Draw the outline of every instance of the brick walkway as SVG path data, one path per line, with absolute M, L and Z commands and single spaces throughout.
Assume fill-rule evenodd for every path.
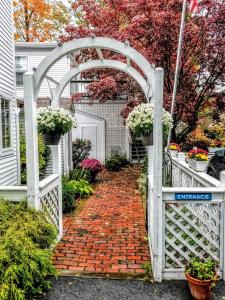
M 64 228 L 65 232 L 63 238 L 56 248 L 53 258 L 54 265 L 63 274 L 88 274 L 116 276 L 119 275 L 124 276 L 128 275 L 135 276 L 143 275 L 144 271 L 142 266 L 144 262 L 149 262 L 149 253 L 144 222 L 144 216 L 141 197 L 137 187 L 136 181 L 139 171 L 137 167 L 128 167 L 123 171 L 115 173 L 104 172 L 102 176 L 102 181 L 96 186 L 95 193 L 87 201 L 79 215 L 75 217 L 66 217 L 64 220 Z

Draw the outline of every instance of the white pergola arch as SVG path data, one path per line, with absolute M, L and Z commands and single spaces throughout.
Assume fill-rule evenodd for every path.
M 153 133 L 154 147 L 148 147 L 149 159 L 149 182 L 151 187 L 149 191 L 150 199 L 148 202 L 149 212 L 151 207 L 151 215 L 148 220 L 155 220 L 154 224 L 148 223 L 151 233 L 152 263 L 154 267 L 154 276 L 159 282 L 161 279 L 161 261 L 162 253 L 158 255 L 158 249 L 162 249 L 162 242 L 161 237 L 156 233 L 160 225 L 159 220 L 162 219 L 158 212 L 162 212 L 162 124 L 162 114 L 163 86 L 164 74 L 163 69 L 152 67 L 148 61 L 137 51 L 128 44 L 109 38 L 97 37 L 95 38 L 85 38 L 74 40 L 59 46 L 54 50 L 43 60 L 35 71 L 24 74 L 24 95 L 26 142 L 27 172 L 27 197 L 28 205 L 40 210 L 41 197 L 43 197 L 43 187 L 40 186 L 39 179 L 37 115 L 36 101 L 38 97 L 41 84 L 44 78 L 53 82 L 57 86 L 52 92 L 53 97 L 51 105 L 57 107 L 63 90 L 69 81 L 74 77 L 81 72 L 93 69 L 108 68 L 119 70 L 128 74 L 138 83 L 148 101 L 151 97 L 151 101 L 154 106 L 154 120 Z M 59 223 L 58 225 L 60 238 L 63 232 L 62 221 L 61 172 L 61 148 L 60 144 L 57 146 L 52 146 L 53 162 L 53 173 L 57 175 L 58 181 L 58 196 L 54 193 L 54 199 L 58 201 L 58 209 L 54 209 L 54 214 L 58 214 Z M 72 69 L 58 82 L 47 74 L 54 64 L 64 56 L 68 56 L 73 62 L 76 67 Z M 91 60 L 80 64 L 73 58 L 73 53 L 84 49 L 95 49 L 99 59 L 95 60 Z M 102 48 L 125 56 L 127 63 L 115 60 L 104 59 Z M 45 190 L 50 194 L 52 187 L 51 178 Z
M 90 38 L 86 38 L 76 39 L 59 46 L 48 55 L 40 64 L 35 72 L 33 81 L 34 91 L 35 98 L 37 98 L 41 84 L 51 67 L 60 59 L 65 56 L 69 56 L 73 53 L 81 50 L 88 49 L 95 49 L 101 61 L 104 61 L 104 57 L 101 49 L 105 49 L 123 55 L 127 60 L 127 69 L 131 68 L 131 62 L 132 60 L 143 73 L 147 83 L 151 90 L 152 86 L 153 74 L 154 69 L 149 62 L 145 59 L 143 55 L 133 48 L 129 46 L 129 43 L 123 43 L 114 39 L 102 37 L 92 37 Z
M 69 82 L 76 76 L 80 73 L 88 70 L 105 68 L 110 69 L 115 69 L 123 72 L 127 74 L 133 78 L 139 85 L 143 92 L 147 100 L 151 95 L 150 87 L 149 86 L 145 79 L 132 67 L 127 65 L 127 64 L 114 60 L 92 60 L 85 63 L 81 64 L 67 72 L 63 78 L 60 81 L 55 90 L 55 93 L 54 97 L 57 104 L 59 100 L 64 89 Z

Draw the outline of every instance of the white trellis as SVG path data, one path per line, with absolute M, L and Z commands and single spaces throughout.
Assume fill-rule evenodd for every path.
M 162 186 L 161 182 L 162 150 L 162 110 L 163 88 L 163 70 L 160 68 L 154 68 L 150 64 L 143 56 L 128 44 L 109 38 L 96 37 L 92 38 L 85 38 L 74 40 L 59 46 L 49 54 L 33 72 L 29 72 L 24 75 L 24 91 L 25 113 L 27 169 L 27 191 L 28 205 L 37 209 L 44 209 L 47 213 L 49 218 L 59 229 L 59 236 L 62 237 L 62 213 L 61 182 L 60 145 L 53 147 L 53 174 L 39 184 L 38 152 L 36 102 L 42 81 L 46 78 L 51 81 L 57 86 L 52 91 L 52 105 L 56 107 L 59 105 L 59 100 L 63 90 L 73 77 L 82 72 L 87 70 L 105 68 L 110 68 L 122 71 L 129 75 L 138 83 L 144 94 L 147 102 L 151 100 L 155 108 L 154 133 L 154 148 L 150 146 L 150 166 L 157 170 L 152 177 L 152 181 L 154 188 L 152 194 L 154 205 L 154 211 L 157 212 L 159 203 L 161 203 L 161 190 Z M 64 56 L 68 56 L 72 61 L 75 66 L 58 82 L 53 78 L 48 76 L 48 72 L 53 65 Z M 84 49 L 95 49 L 100 59 L 89 61 L 78 65 L 72 54 Z M 125 56 L 126 63 L 115 60 L 104 59 L 102 48 Z M 159 240 L 153 239 L 153 248 L 158 246 Z M 158 262 L 153 257 L 153 266 Z M 137 66 L 139 70 L 136 69 L 132 66 Z M 157 222 L 157 218 L 153 220 Z

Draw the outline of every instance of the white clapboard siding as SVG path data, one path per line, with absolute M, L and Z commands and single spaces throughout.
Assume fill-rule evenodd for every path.
M 15 113 L 16 109 L 14 71 L 14 43 L 13 38 L 12 5 L 12 0 L 1 0 L 0 3 L 0 96 L 3 96 L 11 101 L 11 124 L 12 148 L 5 150 L 0 149 L 0 185 L 14 185 L 18 183 L 18 175 L 17 152 L 17 138 L 16 119 L 16 115 Z
M 16 53 L 14 54 L 17 56 L 24 56 L 28 57 L 28 70 L 31 71 L 35 67 L 36 69 L 42 61 L 49 53 L 55 49 L 56 45 L 55 43 L 28 43 L 20 42 L 22 43 L 17 42 L 15 49 Z M 48 75 L 52 77 L 59 82 L 62 77 L 68 72 L 70 68 L 70 64 L 68 59 L 69 58 L 65 57 L 60 60 L 49 70 Z M 49 87 L 48 82 L 45 78 L 40 89 L 39 97 L 51 97 L 51 93 Z M 16 87 L 16 95 L 18 99 L 24 99 L 24 91 L 23 87 Z M 70 97 L 70 88 L 68 84 L 63 92 L 62 97 Z M 49 81 L 51 87 L 55 88 L 55 84 Z

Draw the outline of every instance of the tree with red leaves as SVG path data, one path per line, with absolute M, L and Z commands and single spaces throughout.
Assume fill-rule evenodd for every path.
M 122 41 L 129 41 L 130 45 L 144 55 L 149 62 L 165 69 L 164 95 L 164 107 L 169 111 L 171 104 L 179 30 L 182 6 L 182 0 L 163 0 L 159 1 L 151 0 L 78 0 L 72 5 L 77 18 L 77 24 L 66 27 L 65 32 L 61 39 L 64 42 L 77 38 L 93 35 L 110 37 Z M 179 142 L 184 141 L 187 135 L 194 130 L 198 121 L 201 108 L 212 99 L 219 103 L 224 102 L 223 85 L 225 74 L 225 2 L 218 0 L 200 0 L 197 14 L 193 18 L 187 13 L 182 54 L 179 83 L 174 118 L 174 126 L 171 140 Z M 144 97 L 134 81 L 125 78 L 121 86 L 121 73 L 108 73 L 108 76 L 114 76 L 119 92 L 127 87 L 129 96 L 144 101 Z M 97 58 L 97 54 L 91 50 L 85 50 L 78 55 L 77 60 L 82 61 L 92 58 Z M 103 50 L 104 56 L 107 58 L 124 60 L 120 55 L 116 55 Z M 94 83 L 94 90 L 99 94 L 98 84 Z M 101 100 L 108 97 L 105 91 Z M 95 76 L 101 76 L 96 71 Z M 100 79 L 99 83 L 100 87 L 102 83 Z M 183 125 L 179 127 L 181 120 Z M 108 90 L 105 86 L 104 91 Z

